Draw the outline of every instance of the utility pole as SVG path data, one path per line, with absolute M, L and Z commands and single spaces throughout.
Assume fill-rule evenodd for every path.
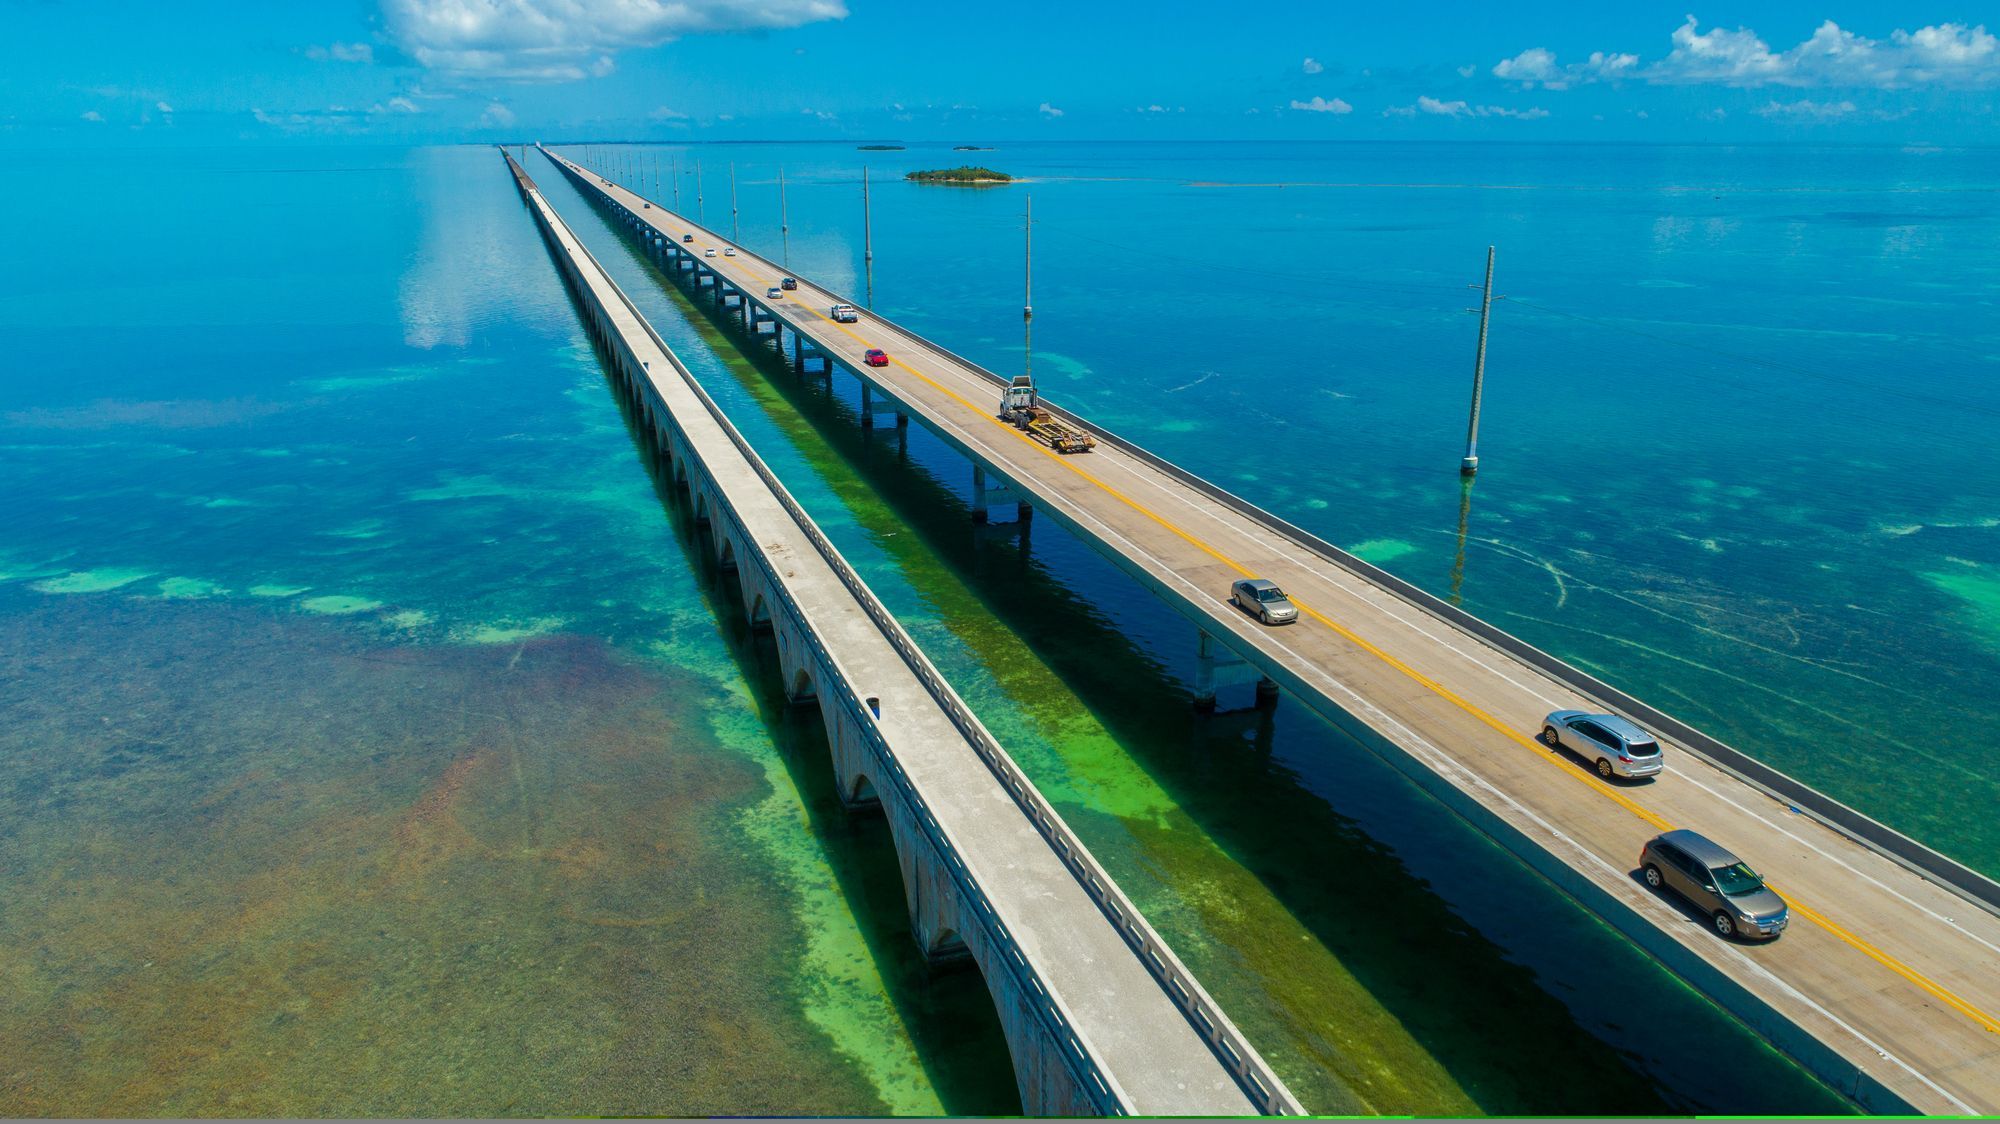
M 701 165 L 698 158 L 696 163 L 698 223 L 705 225 L 705 211 L 703 206 L 704 198 L 702 190 Z
M 870 211 L 868 167 L 864 164 L 863 177 L 864 230 L 864 266 L 866 277 L 866 288 L 865 301 L 872 312 L 872 223 Z
M 732 242 L 740 243 L 740 229 L 737 190 L 735 166 L 731 161 L 730 168 L 730 190 L 732 229 Z
M 1032 196 L 1027 194 L 1024 216 L 1024 351 L 1023 374 L 1031 378 L 1032 334 Z
M 673 184 L 673 192 L 674 208 L 677 213 L 680 208 L 680 197 L 677 156 L 672 158 L 671 173 Z
M 1493 300 L 1492 285 L 1494 258 L 1494 247 L 1489 245 L 1480 311 L 1480 321 L 1466 450 L 1461 466 L 1461 475 L 1473 476 L 1478 468 L 1477 441 L 1483 386 L 1483 380 L 1491 305 Z
M 786 202 L 786 193 L 784 171 L 781 164 L 778 175 L 780 194 L 781 228 L 782 262 L 786 269 L 789 269 L 788 217 Z

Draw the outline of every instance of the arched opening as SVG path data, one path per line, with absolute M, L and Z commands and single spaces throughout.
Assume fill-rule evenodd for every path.
M 769 606 L 761 592 L 754 596 L 749 612 L 749 622 L 752 630 L 769 630 L 773 627 Z
M 806 668 L 801 667 L 794 675 L 788 690 L 788 700 L 796 705 L 816 701 L 817 697 L 816 689 L 811 676 Z
M 693 487 L 693 518 L 696 525 L 708 524 L 710 520 L 708 497 L 706 491 L 698 487 Z
M 878 809 L 881 804 L 880 796 L 869 777 L 864 774 L 855 777 L 844 797 L 844 803 L 849 810 Z
M 939 932 L 934 939 L 930 948 L 926 950 L 926 958 L 933 965 L 948 964 L 970 959 L 970 951 L 959 933 L 954 929 L 947 927 Z
M 720 569 L 727 572 L 736 570 L 738 564 L 733 547 L 733 542 L 725 535 L 722 539 L 721 553 L 718 564 Z

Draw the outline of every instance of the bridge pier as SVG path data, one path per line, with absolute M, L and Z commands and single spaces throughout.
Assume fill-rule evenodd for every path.
M 1198 630 L 1198 646 L 1194 692 L 1194 707 L 1207 714 L 1217 711 L 1217 688 L 1250 679 L 1251 665 L 1219 642 L 1207 630 Z M 1265 709 L 1275 706 L 1279 693 L 1278 685 L 1271 679 L 1260 674 L 1255 676 L 1255 708 Z

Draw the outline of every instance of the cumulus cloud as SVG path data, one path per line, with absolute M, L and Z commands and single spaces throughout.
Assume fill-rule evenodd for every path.
M 1315 95 L 1310 101 L 1291 100 L 1289 107 L 1294 110 L 1343 115 L 1352 113 L 1352 106 L 1342 99 L 1337 97 L 1330 100 Z
M 691 34 L 783 29 L 848 15 L 843 0 L 383 0 L 385 20 L 392 39 L 425 67 L 466 78 L 567 81 L 610 72 L 613 54 L 621 49 L 651 47 Z
M 1456 71 L 1461 78 L 1470 78 L 1477 72 L 1477 66 L 1473 64 L 1468 64 L 1456 68 Z
M 1455 118 L 1507 118 L 1530 120 L 1547 117 L 1549 112 L 1539 107 L 1520 109 L 1491 105 L 1475 105 L 1461 99 L 1448 101 L 1421 95 L 1413 106 L 1392 108 L 1385 111 L 1385 116 L 1414 116 L 1418 113 Z
M 360 63 L 372 63 L 374 59 L 372 46 L 366 43 L 347 43 L 335 42 L 325 47 L 315 45 L 307 48 L 305 52 L 307 57 L 317 60 L 329 60 Z
M 480 126 L 491 128 L 512 126 L 516 120 L 514 112 L 502 103 L 495 101 L 489 103 L 482 112 L 478 122 Z
M 1490 70 L 1493 75 L 1504 80 L 1520 82 L 1525 89 L 1539 85 L 1548 89 L 1561 90 L 1573 85 L 1616 80 L 1629 76 L 1636 70 L 1639 60 L 1636 55 L 1594 52 L 1583 62 L 1559 66 L 1556 54 L 1545 48 L 1535 47 L 1523 51 L 1509 59 L 1502 60 Z
M 391 112 L 414 114 L 420 112 L 420 107 L 410 98 L 402 96 L 397 96 L 389 99 L 386 104 L 386 109 Z
M 1318 74 L 1324 71 L 1324 65 L 1313 58 L 1308 57 L 1303 60 L 1302 69 L 1304 73 L 1310 75 Z
M 175 112 L 174 107 L 164 100 L 157 100 L 154 107 L 162 114 L 170 115 Z
M 657 121 L 678 120 L 686 120 L 689 115 L 666 106 L 660 106 L 649 113 L 650 118 Z
M 1038 106 L 1038 112 L 1046 116 L 1053 118 L 1059 118 L 1064 116 L 1064 112 L 1061 108 L 1054 107 L 1051 103 L 1044 101 Z
M 80 119 L 87 122 L 98 123 L 104 122 L 105 120 L 101 113 L 95 110 L 89 110 L 84 112 L 80 115 Z
M 1775 53 L 1757 33 L 1747 28 L 1700 30 L 1692 14 L 1672 35 L 1673 50 L 1646 73 L 1650 81 L 1677 84 L 1709 83 L 1745 87 L 1761 86 L 1902 88 L 1916 86 L 1985 86 L 2000 83 L 2000 40 L 1983 27 L 1951 23 L 1924 27 L 1912 32 L 1896 29 L 1885 42 L 1864 37 L 1825 20 L 1807 39 L 1785 51 Z
M 1671 48 L 1665 56 L 1644 68 L 1635 54 L 1593 52 L 1585 61 L 1563 65 L 1548 48 L 1532 47 L 1494 65 L 1490 74 L 1503 80 L 1550 89 L 1639 77 L 1658 84 L 1715 84 L 1749 88 L 1759 86 L 1897 88 L 1932 85 L 1976 88 L 2000 84 L 2000 39 L 1981 26 L 1949 23 L 1892 32 L 1887 40 L 1874 40 L 1844 29 L 1827 19 L 1807 38 L 1787 50 L 1776 51 L 1755 31 L 1746 27 L 1701 29 L 1692 14 L 1670 36 Z
M 1827 102 L 1816 102 L 1810 99 L 1802 99 L 1788 103 L 1781 103 L 1774 100 L 1755 110 L 1758 115 L 1769 118 L 1808 121 L 1829 120 L 1850 115 L 1858 110 L 1853 101 Z

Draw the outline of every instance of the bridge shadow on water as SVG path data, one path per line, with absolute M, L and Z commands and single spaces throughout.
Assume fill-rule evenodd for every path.
M 1851 1108 L 1363 748 L 1287 697 L 1277 708 L 1197 716 L 1188 684 L 1194 628 L 1045 515 L 1030 528 L 974 526 L 967 497 L 944 474 L 970 475 L 963 457 L 918 427 L 863 429 L 857 403 L 836 390 L 847 375 L 798 377 L 788 361 L 710 304 L 686 294 L 606 217 L 631 265 L 650 274 L 740 383 L 969 649 L 986 657 L 991 625 L 1004 630 L 1053 673 L 1128 757 L 1272 904 L 1260 907 L 1309 933 L 1457 1087 L 1418 1093 L 1355 1062 L 1325 989 L 1305 974 L 1321 964 L 1240 917 L 1247 903 L 1185 900 L 1178 885 L 1215 875 L 1218 856 L 1196 854 L 1158 814 L 1124 816 L 1061 790 L 1089 761 L 1065 768 L 1023 756 L 1022 765 L 1314 1112 L 1636 1114 L 1695 1111 L 1841 1113 Z M 895 930 L 895 963 L 915 957 L 900 920 L 901 891 L 886 830 L 877 822 L 875 868 L 841 874 Z M 803 790 L 831 794 L 824 748 L 790 754 Z M 991 673 L 1033 720 L 1036 701 L 1018 694 L 1031 679 L 989 659 Z M 838 807 L 814 813 L 834 835 L 868 835 L 868 826 L 828 821 Z M 759 684 L 774 683 L 775 656 L 759 654 Z M 1005 1057 L 996 1022 L 988 1048 Z
M 891 831 L 879 811 L 849 811 L 839 800 L 824 723 L 817 705 L 788 701 L 776 646 L 769 628 L 753 628 L 734 575 L 717 561 L 710 524 L 696 518 L 684 486 L 676 482 L 667 458 L 657 450 L 630 404 L 607 374 L 604 388 L 615 401 L 687 566 L 697 574 L 726 645 L 798 792 L 813 837 L 822 843 L 835 887 L 854 913 L 863 940 L 928 1079 L 947 1115 L 1019 1115 L 1021 1104 L 1003 1028 L 980 972 L 969 960 L 943 965 L 929 964 L 911 933 L 908 908 Z M 593 341 L 600 365 L 609 371 L 611 357 Z M 812 1103 L 809 1090 L 798 1101 L 802 1112 Z M 826 985 L 803 980 L 804 988 Z

